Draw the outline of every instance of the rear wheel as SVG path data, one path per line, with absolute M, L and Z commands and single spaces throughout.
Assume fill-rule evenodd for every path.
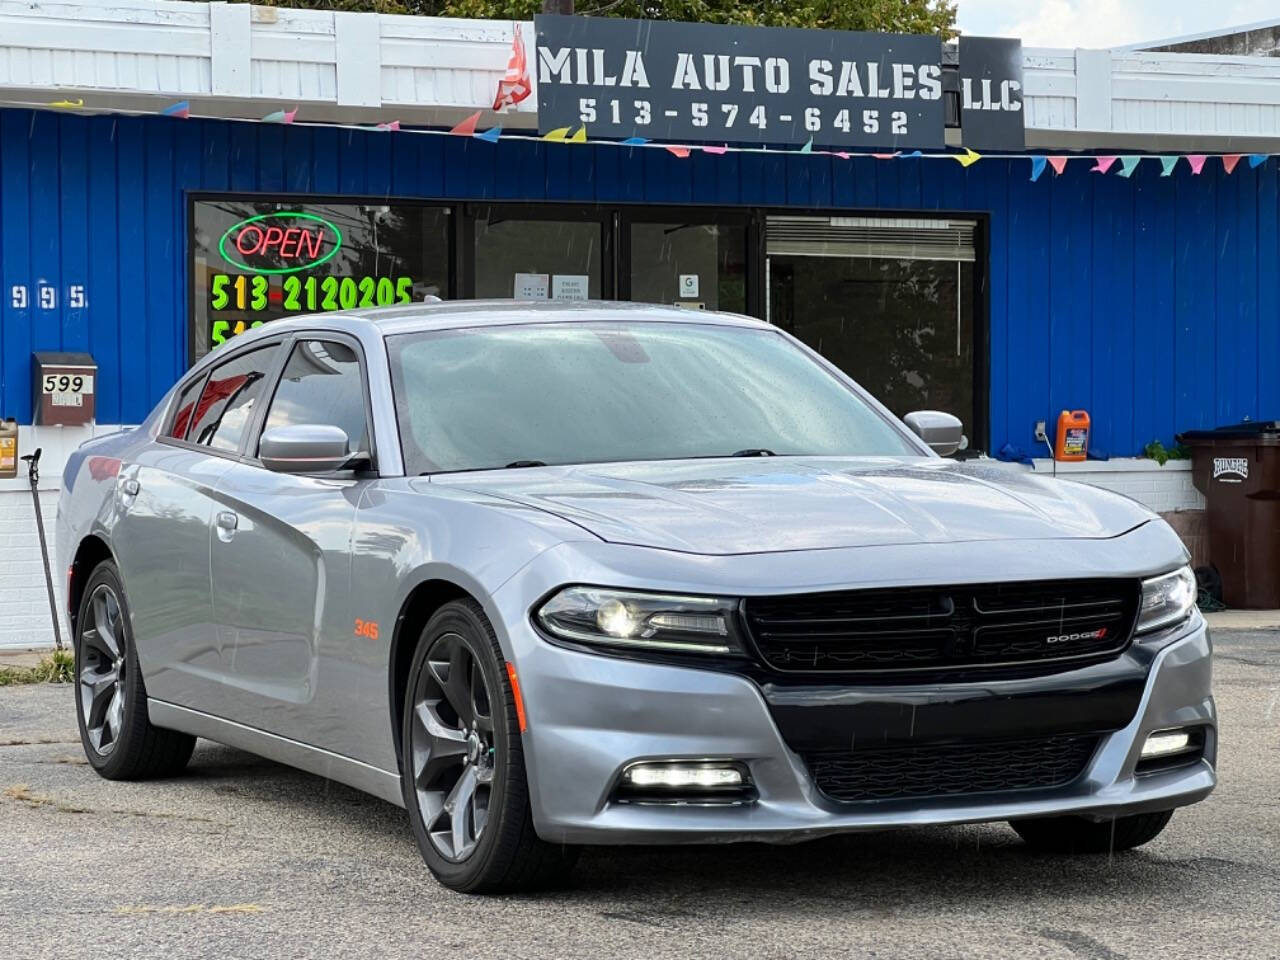
M 495 634 L 479 605 L 467 599 L 446 604 L 432 617 L 423 632 L 411 667 L 402 726 L 402 767 L 405 804 L 423 858 L 438 880 L 455 891 L 476 893 L 533 888 L 566 877 L 578 851 L 538 840 L 532 822 L 521 739 L 514 696 Z
M 103 561 L 93 571 L 85 587 L 77 620 L 75 643 L 75 666 L 78 723 L 83 746 L 90 765 L 106 779 L 127 780 L 173 775 L 185 768 L 195 745 L 194 736 L 154 727 L 148 718 L 147 695 L 133 640 L 128 606 L 117 568 L 112 561 Z
M 1133 849 L 1154 839 L 1170 821 L 1173 810 L 1119 817 L 1101 822 L 1092 821 L 1081 817 L 1067 816 L 1011 821 L 1010 825 L 1029 846 L 1046 852 L 1087 854 L 1117 852 Z

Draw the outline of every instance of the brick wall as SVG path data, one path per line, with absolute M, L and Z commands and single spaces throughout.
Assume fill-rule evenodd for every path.
M 1192 482 L 1191 462 L 1186 460 L 1168 461 L 1163 467 L 1148 459 L 1118 458 L 1107 461 L 1089 461 L 1057 464 L 1057 477 L 1109 489 L 1137 500 L 1158 513 L 1205 509 L 1204 499 Z M 1053 474 L 1053 460 L 1035 460 L 1035 468 L 1038 473 Z
M 32 499 L 29 490 L 24 492 L 9 490 L 0 492 L 0 647 L 53 647 L 54 639 Z M 58 571 L 54 556 L 54 526 L 58 497 L 57 489 L 41 489 L 40 496 L 59 612 L 64 609 L 63 578 Z M 64 642 L 70 639 L 64 615 L 61 619 Z

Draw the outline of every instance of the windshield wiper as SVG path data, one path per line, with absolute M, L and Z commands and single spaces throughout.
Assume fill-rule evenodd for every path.
M 508 469 L 517 468 L 538 467 L 542 467 L 547 465 L 544 461 L 538 460 L 517 460 L 504 465 Z
M 772 450 L 765 448 L 748 448 L 734 452 L 731 456 L 736 457 L 764 457 L 777 456 Z

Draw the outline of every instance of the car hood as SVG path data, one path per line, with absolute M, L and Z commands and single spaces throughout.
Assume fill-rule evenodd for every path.
M 882 545 L 973 541 L 1116 537 L 1155 516 L 1136 502 L 1108 492 L 985 461 L 956 462 L 935 458 L 836 458 L 780 457 L 627 463 L 565 467 L 541 467 L 433 477 L 431 482 L 461 486 L 555 514 L 610 542 L 695 553 L 719 555 Z

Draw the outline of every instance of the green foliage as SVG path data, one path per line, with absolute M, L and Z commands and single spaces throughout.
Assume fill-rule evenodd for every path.
M 912 33 L 955 35 L 956 0 L 731 0 L 579 0 L 576 13 L 640 19 Z M 542 0 L 279 0 L 274 6 L 489 19 L 528 19 L 542 10 Z
M 74 677 L 74 657 L 68 650 L 53 651 L 51 656 L 42 658 L 35 667 L 0 667 L 0 686 L 41 683 L 71 683 Z
M 1159 465 L 1163 466 L 1170 460 L 1183 460 L 1190 459 L 1190 450 L 1181 444 L 1177 444 L 1171 449 L 1167 449 L 1160 440 L 1153 440 L 1143 448 L 1144 455 L 1148 458 L 1156 461 Z

